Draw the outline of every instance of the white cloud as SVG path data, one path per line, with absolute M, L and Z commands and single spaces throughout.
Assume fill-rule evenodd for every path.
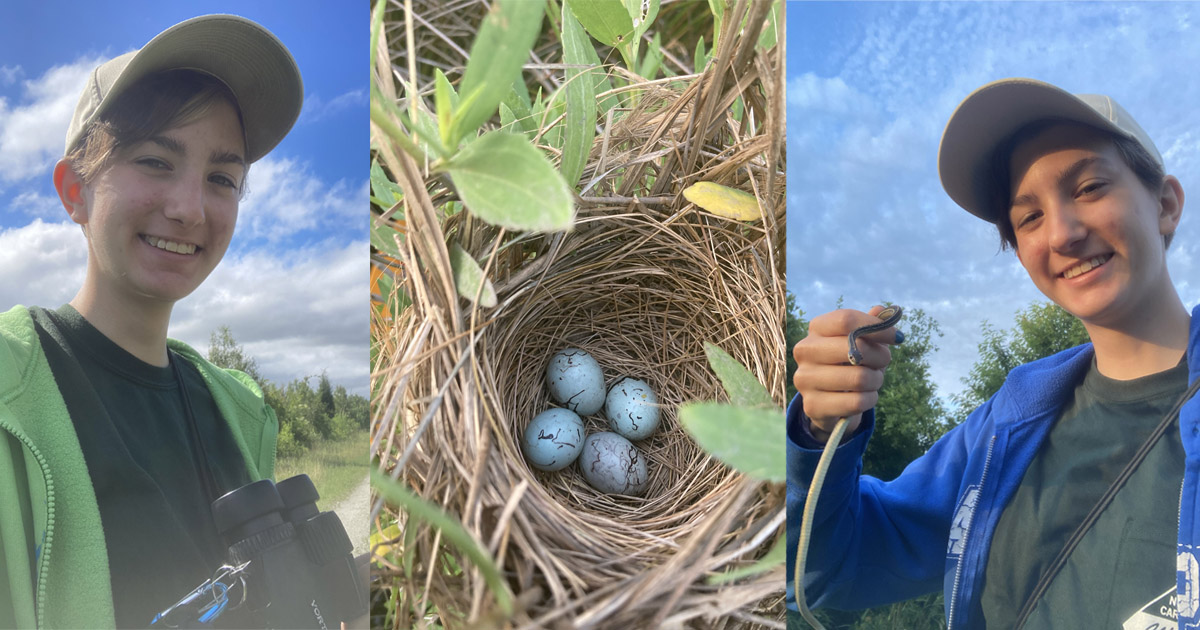
M 86 268 L 87 250 L 86 241 L 79 226 L 68 222 L 48 223 L 36 218 L 31 224 L 22 227 L 0 230 L 0 279 L 0 308 L 5 310 L 16 304 L 56 307 L 70 300 L 81 286 Z
M 67 127 L 90 70 L 106 60 L 102 58 L 82 58 L 70 64 L 52 67 L 39 77 L 23 82 L 23 93 L 20 102 L 15 104 L 0 99 L 0 181 L 19 181 L 45 172 L 63 154 Z
M 228 256 L 195 293 L 177 304 L 170 333 L 206 353 L 211 332 L 223 325 L 229 326 L 235 339 L 256 359 L 265 377 L 279 385 L 327 370 L 332 383 L 344 385 L 352 392 L 366 395 L 368 388 L 369 281 L 366 240 L 343 244 L 328 242 L 279 254 L 256 252 L 234 258 Z
M 365 89 L 357 89 L 342 94 L 328 101 L 323 100 L 319 94 L 306 95 L 301 115 L 298 120 L 298 124 L 305 124 L 314 123 L 336 115 L 346 110 L 359 106 L 365 107 L 368 103 L 367 95 Z
M 12 66 L 4 65 L 0 67 L 0 85 L 10 85 L 16 82 L 24 73 L 23 69 L 19 66 Z
M 249 192 L 240 205 L 238 234 L 236 238 L 263 239 L 270 242 L 277 242 L 300 232 L 344 226 L 346 221 L 365 216 L 366 178 L 359 184 L 352 184 L 343 180 L 330 185 L 322 180 L 307 163 L 289 158 L 268 158 L 255 163 L 250 169 Z
M 368 243 L 363 240 L 347 244 L 327 243 L 278 255 L 258 252 L 239 257 L 229 256 L 194 294 L 176 304 L 169 335 L 183 340 L 206 353 L 210 333 L 221 325 L 229 325 L 235 337 L 258 362 L 265 377 L 279 384 L 327 370 L 331 380 L 356 394 L 368 394 Z M 48 223 L 36 218 L 30 225 L 0 231 L 0 286 L 0 306 L 5 310 L 17 304 L 56 308 L 70 300 L 82 285 L 87 264 L 86 241 L 79 227 L 72 223 Z
M 65 216 L 65 211 L 57 196 L 46 195 L 32 190 L 27 190 L 16 195 L 8 204 L 9 209 L 29 216 L 57 221 Z
M 866 95 L 851 87 L 840 77 L 824 78 L 809 72 L 802 75 L 789 78 L 787 82 L 787 105 L 789 113 L 820 112 L 842 115 L 855 114 L 868 111 L 872 108 Z M 803 123 L 802 119 L 797 123 Z

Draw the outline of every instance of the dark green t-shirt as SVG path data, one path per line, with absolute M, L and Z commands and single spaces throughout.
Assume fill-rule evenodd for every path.
M 1023 477 L 1021 484 L 999 520 L 989 553 L 981 604 L 988 628 L 1011 628 L 1039 578 L 1073 532 L 1187 387 L 1187 370 L 1184 362 L 1169 370 L 1125 382 L 1101 376 L 1094 362 Z M 1185 457 L 1176 421 L 1156 445 L 1081 541 L 1030 616 L 1025 628 L 1121 628 L 1124 622 L 1174 587 L 1178 512 Z
M 49 363 L 72 419 L 97 497 L 107 547 L 117 627 L 146 627 L 151 619 L 211 576 L 226 561 L 227 547 L 221 542 L 209 509 L 213 499 L 250 481 L 247 466 L 198 371 L 191 364 L 172 353 L 173 366 L 158 367 L 143 362 L 103 335 L 68 304 L 55 311 L 30 309 Z M 198 446 L 188 419 L 189 407 L 201 442 Z M 186 387 L 186 400 L 179 387 L 180 376 Z

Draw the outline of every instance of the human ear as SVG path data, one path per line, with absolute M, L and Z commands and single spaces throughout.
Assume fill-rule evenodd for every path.
M 1184 194 L 1181 184 L 1175 176 L 1167 175 L 1164 180 L 1159 196 L 1160 209 L 1158 219 L 1161 234 L 1165 235 L 1173 233 L 1180 222 L 1184 200 Z
M 87 205 L 84 198 L 83 189 L 84 184 L 81 177 L 76 173 L 66 159 L 57 161 L 53 173 L 53 181 L 61 202 L 73 222 L 86 226 L 88 219 Z

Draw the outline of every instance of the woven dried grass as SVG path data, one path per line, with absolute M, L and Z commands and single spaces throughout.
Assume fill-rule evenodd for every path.
M 392 322 L 375 321 L 380 354 L 373 447 L 384 468 L 463 523 L 494 557 L 517 601 L 516 614 L 501 616 L 479 572 L 429 526 L 397 514 L 406 531 L 399 557 L 384 558 L 385 575 L 405 611 L 433 609 L 438 621 L 450 628 L 701 628 L 782 627 L 783 568 L 729 584 L 708 585 L 706 577 L 753 562 L 767 551 L 783 527 L 784 488 L 751 480 L 709 457 L 680 426 L 675 409 L 684 401 L 725 399 L 720 383 L 708 367 L 702 343 L 712 341 L 747 366 L 783 404 L 784 328 L 781 50 L 767 54 L 740 40 L 731 26 L 707 71 L 673 83 L 641 83 L 639 105 L 598 137 L 582 181 L 590 183 L 579 202 L 575 229 L 562 235 L 513 235 L 460 214 L 441 218 L 435 208 L 451 193 L 402 153 L 380 151 L 408 196 L 403 284 L 413 303 Z M 603 365 L 607 384 L 627 375 L 647 381 L 658 394 L 664 418 L 657 433 L 637 445 L 649 461 L 649 486 L 643 497 L 609 496 L 590 488 L 575 466 L 551 474 L 533 470 L 520 453 L 519 438 L 530 418 L 552 405 L 543 382 L 545 366 L 554 352 L 569 347 L 583 347 Z M 747 224 L 712 216 L 682 199 L 681 189 L 703 178 L 755 193 L 765 211 L 763 220 Z M 457 241 L 483 264 L 498 290 L 499 306 L 483 310 L 456 296 L 446 241 Z M 585 418 L 589 432 L 607 430 L 602 415 Z M 761 25 L 762 10 L 741 3 L 734 11 L 747 13 Z M 729 108 L 738 95 L 746 104 L 739 122 Z M 423 622 L 400 614 L 397 628 Z

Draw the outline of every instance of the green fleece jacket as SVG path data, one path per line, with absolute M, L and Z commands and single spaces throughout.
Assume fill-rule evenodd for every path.
M 19 305 L 0 315 L 0 628 L 113 628 L 115 624 L 107 552 L 99 509 L 84 457 L 65 405 L 42 348 L 30 313 Z M 197 367 L 241 450 L 251 479 L 273 478 L 278 423 L 274 412 L 264 401 L 261 389 L 245 373 L 217 368 L 187 345 L 170 339 L 167 345 Z

